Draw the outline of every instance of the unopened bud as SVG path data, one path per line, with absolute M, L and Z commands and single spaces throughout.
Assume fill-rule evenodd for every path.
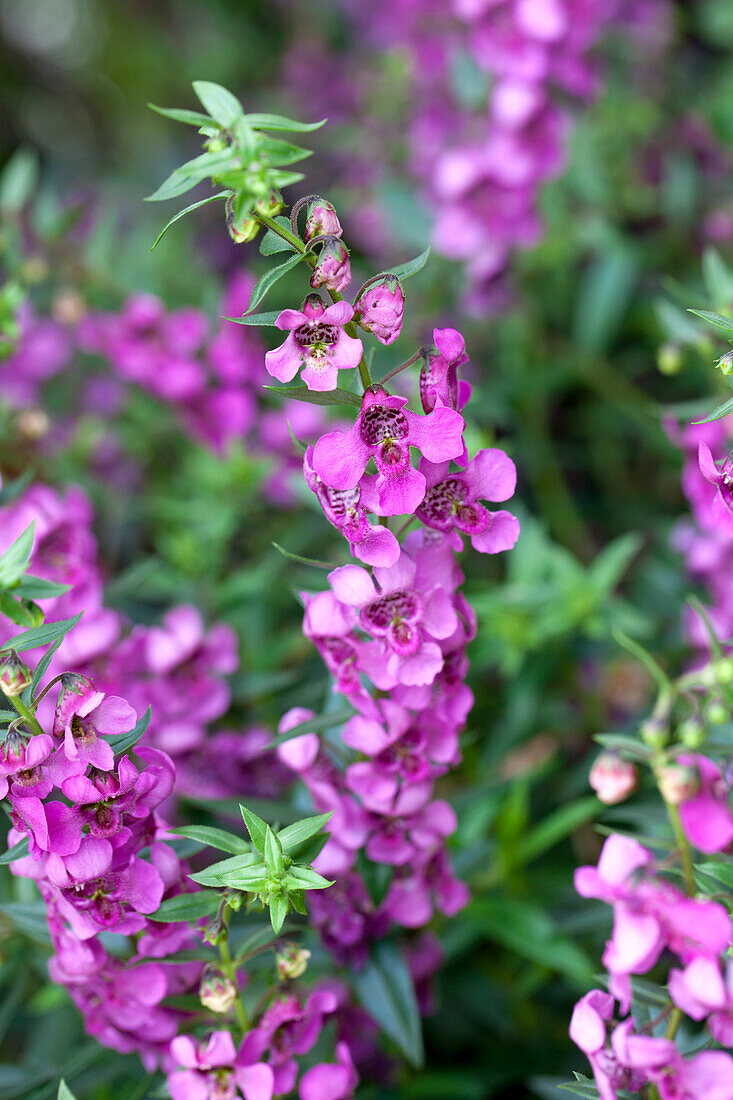
M 721 725 L 727 721 L 729 717 L 729 708 L 719 699 L 714 699 L 709 701 L 705 707 L 705 719 L 711 725 Z
M 669 376 L 677 374 L 681 370 L 683 359 L 679 346 L 671 343 L 668 343 L 661 346 L 658 351 L 657 358 L 657 362 L 658 370 L 663 374 Z
M 705 728 L 703 724 L 699 719 L 693 718 L 688 718 L 678 727 L 678 735 L 683 744 L 690 749 L 697 749 L 703 744 L 705 737 Z
M 29 442 L 34 442 L 42 438 L 48 433 L 50 426 L 50 420 L 48 416 L 43 410 L 35 408 L 20 410 L 15 419 L 15 426 L 18 433 L 21 437 Z
M 381 343 L 388 345 L 394 342 L 400 335 L 404 312 L 404 296 L 400 282 L 395 276 L 388 274 L 370 285 L 358 296 L 354 306 L 356 319 L 362 328 L 374 334 Z
M 207 967 L 202 976 L 199 988 L 199 998 L 203 1006 L 216 1013 L 227 1013 L 232 1009 L 238 994 L 235 984 L 220 971 L 214 967 Z
M 211 918 L 204 931 L 203 937 L 205 941 L 215 946 L 225 941 L 228 936 L 228 928 L 221 915 L 219 914 Z
M 340 237 L 343 231 L 333 205 L 323 198 L 317 196 L 307 205 L 304 235 L 304 241 L 308 243 L 317 237 L 326 235 Z
M 725 376 L 733 374 L 733 349 L 723 355 L 717 362 L 718 367 Z
M 296 944 L 286 943 L 276 954 L 276 966 L 279 980 L 293 980 L 299 978 L 305 973 L 311 954 L 310 950 L 299 948 Z
M 634 765 L 614 752 L 603 752 L 592 765 L 589 776 L 589 783 L 601 802 L 611 805 L 624 801 L 636 788 L 638 779 L 637 771 Z
M 232 240 L 236 243 L 246 243 L 255 239 L 261 224 L 254 218 L 247 216 L 239 219 L 235 215 L 234 196 L 230 196 L 226 201 L 225 206 L 227 229 Z
M 270 217 L 273 217 L 282 211 L 284 203 L 281 195 L 276 190 L 271 190 L 269 195 L 257 199 L 254 208 L 258 214 Z
M 640 729 L 640 734 L 645 744 L 654 749 L 660 749 L 665 746 L 668 740 L 669 732 L 666 724 L 656 719 L 648 719 L 641 724 Z
M 321 239 L 322 246 L 315 266 L 311 275 L 310 284 L 314 289 L 323 286 L 334 291 L 341 292 L 351 283 L 351 270 L 348 250 L 343 242 L 337 236 L 329 236 Z
M 729 657 L 724 657 L 715 663 L 714 668 L 718 682 L 722 684 L 727 684 L 733 682 L 733 660 Z
M 205 144 L 205 146 L 208 152 L 220 152 L 227 148 L 228 143 L 222 136 L 217 136 L 209 139 Z
M 657 773 L 657 784 L 664 801 L 671 805 L 677 805 L 693 797 L 698 791 L 700 782 L 697 770 L 680 764 L 671 764 L 661 768 Z
M 32 675 L 30 669 L 20 659 L 14 650 L 10 649 L 0 652 L 0 689 L 7 697 L 17 697 L 32 683 Z

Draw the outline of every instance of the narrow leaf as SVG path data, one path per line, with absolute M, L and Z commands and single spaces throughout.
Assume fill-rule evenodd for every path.
M 239 318 L 227 317 L 226 319 L 239 324 L 254 326 L 270 326 L 275 327 L 276 321 L 281 311 L 270 311 L 260 313 L 246 314 Z
M 284 869 L 283 848 L 277 836 L 269 825 L 267 825 L 265 835 L 264 855 L 265 863 L 270 873 L 274 875 L 278 875 L 282 873 Z
M 289 730 L 278 735 L 270 741 L 266 748 L 270 749 L 304 733 L 312 732 L 317 733 L 324 732 L 341 725 L 354 715 L 355 711 L 344 709 L 312 718 L 293 727 Z
M 695 421 L 696 424 L 702 424 L 712 422 L 725 416 L 733 410 L 733 398 L 731 398 L 726 401 L 717 407 L 705 417 L 703 419 Z
M 248 311 L 253 310 L 264 298 L 268 292 L 276 282 L 299 263 L 304 258 L 304 254 L 297 253 L 282 264 L 268 270 L 258 281 L 253 289 L 251 298 L 249 304 Z
M 33 697 L 39 685 L 49 666 L 54 655 L 62 643 L 63 636 L 55 641 L 53 645 L 49 648 L 39 662 L 34 671 L 31 684 L 22 697 L 27 704 Z
M 168 829 L 171 833 L 191 840 L 198 841 L 202 844 L 219 850 L 236 854 L 243 854 L 249 852 L 249 846 L 245 840 L 229 832 L 213 827 L 201 825 L 195 825 Z
M 4 853 L 0 857 L 0 864 L 9 864 L 28 855 L 28 837 L 24 837 Z
M 289 907 L 289 902 L 287 896 L 283 895 L 275 895 L 270 898 L 269 905 L 272 928 L 276 935 L 280 935 Z
M 31 523 L 14 541 L 0 558 L 0 587 L 10 587 L 18 582 L 28 566 L 33 546 L 35 523 Z
M 284 880 L 286 887 L 290 889 L 303 890 L 324 889 L 333 885 L 333 880 L 329 880 L 310 868 L 297 866 L 292 866 L 289 870 Z
M 210 117 L 202 113 L 184 109 L 170 108 L 163 108 L 151 103 L 147 103 L 148 107 L 159 114 L 170 119 L 199 127 L 203 126 L 209 127 L 212 121 Z
M 217 911 L 221 903 L 221 895 L 213 890 L 203 890 L 193 893 L 182 894 L 163 901 L 159 909 L 151 915 L 150 920 L 166 923 L 193 921 L 210 915 Z
M 298 385 L 292 386 L 284 386 L 266 385 L 265 389 L 284 397 L 323 406 L 348 406 L 354 408 L 361 408 L 362 398 L 356 394 L 339 388 L 329 391 L 316 391 L 310 390 L 305 386 Z
M 418 256 L 412 260 L 390 269 L 388 273 L 393 275 L 402 281 L 417 273 L 426 265 L 431 253 L 431 249 L 429 246 Z
M 265 840 L 267 825 L 262 819 L 244 806 L 240 804 L 240 809 L 246 828 L 255 847 L 260 854 L 264 853 Z
M 261 113 L 257 114 L 247 114 L 245 117 L 249 125 L 254 129 L 274 131 L 307 132 L 316 130 L 325 125 L 327 118 L 314 123 L 305 123 L 290 119 L 286 117 L 273 114 Z
M 149 202 L 158 201 L 163 201 L 180 196 L 190 190 L 200 182 L 178 168 L 173 171 L 162 183 L 152 195 L 146 196 L 145 201 Z
M 725 316 L 713 311 L 694 309 L 689 309 L 688 312 L 700 317 L 710 323 L 725 330 L 727 335 L 733 336 L 733 318 Z
M 34 628 L 7 640 L 4 644 L 4 648 L 12 648 L 19 652 L 51 643 L 63 638 L 81 619 L 83 612 L 79 612 L 75 617 L 50 623 Z
M 115 735 L 107 739 L 116 756 L 132 748 L 141 738 L 148 728 L 151 718 L 151 710 L 150 706 L 143 716 L 138 720 L 133 729 L 126 733 Z
M 193 81 L 193 88 L 196 95 L 204 107 L 215 120 L 226 129 L 232 128 L 244 114 L 241 104 L 233 94 L 218 84 L 206 81 Z
M 303 819 L 279 831 L 278 837 L 284 851 L 289 854 L 302 843 L 319 832 L 329 822 L 333 815 L 333 811 Z
M 13 591 L 15 595 L 28 599 L 34 600 L 52 598 L 68 592 L 72 586 L 58 583 L 30 575 L 26 573 L 14 587 Z
M 246 870 L 252 867 L 258 867 L 258 875 L 264 872 L 264 867 L 258 853 L 246 852 L 218 862 L 191 877 L 201 885 L 216 886 L 224 884 L 224 879 L 228 879 L 235 875 L 239 875 Z
M 402 955 L 394 944 L 384 941 L 373 947 L 367 967 L 353 973 L 352 980 L 357 995 L 362 1004 L 385 1033 L 392 1039 L 415 1068 L 422 1067 L 424 1057 L 420 1016 L 412 980 Z
M 167 231 L 173 224 L 182 218 L 187 214 L 198 208 L 211 203 L 220 199 L 225 199 L 232 193 L 229 191 L 224 191 L 191 204 L 177 213 L 174 217 L 171 218 L 161 231 L 151 247 L 150 251 L 153 251 Z
M 332 563 L 324 562 L 298 555 L 286 550 L 277 543 L 273 541 L 272 546 L 285 557 L 296 562 L 318 568 L 330 570 L 336 567 Z
M 69 1088 L 64 1080 L 62 1079 L 59 1084 L 57 1095 L 57 1100 L 77 1100 Z

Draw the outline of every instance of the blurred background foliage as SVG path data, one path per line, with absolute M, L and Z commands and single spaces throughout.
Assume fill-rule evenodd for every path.
M 461 820 L 453 855 L 476 896 L 467 913 L 439 928 L 448 959 L 438 981 L 436 1014 L 425 1023 L 429 1066 L 394 1089 L 363 1086 L 363 1097 L 470 1100 L 563 1096 L 555 1087 L 579 1063 L 566 1035 L 572 999 L 591 983 L 608 915 L 574 897 L 571 868 L 596 855 L 601 841 L 592 821 L 618 824 L 647 810 L 643 791 L 630 808 L 601 812 L 586 783 L 594 733 L 631 727 L 650 699 L 649 678 L 612 639 L 614 628 L 640 639 L 674 668 L 685 658 L 678 624 L 689 582 L 668 538 L 684 504 L 679 485 L 680 457 L 664 430 L 663 417 L 709 406 L 714 341 L 691 323 L 686 306 L 733 307 L 733 289 L 716 280 L 717 263 L 706 247 L 728 255 L 733 234 L 733 197 L 728 186 L 733 136 L 733 9 L 727 0 L 679 0 L 670 44 L 648 69 L 611 37 L 601 47 L 606 72 L 599 98 L 576 118 L 567 167 L 542 193 L 545 239 L 515 257 L 508 293 L 494 311 L 465 315 L 458 266 L 437 257 L 410 283 L 405 346 L 428 339 L 433 325 L 452 324 L 465 333 L 473 365 L 472 431 L 478 446 L 500 441 L 519 467 L 522 538 L 506 562 L 468 557 L 469 597 L 480 617 L 470 681 L 476 693 L 462 767 L 444 782 Z M 195 135 L 162 122 L 145 104 L 188 104 L 192 79 L 207 78 L 231 87 L 253 109 L 298 111 L 280 75 L 292 39 L 317 27 L 336 49 L 349 49 L 342 18 L 326 0 L 306 5 L 236 0 L 106 0 L 0 0 L 2 160 L 25 148 L 33 198 L 27 222 L 6 198 L 1 242 L 5 268 L 44 310 L 63 292 L 73 291 L 94 308 L 116 308 L 133 289 L 157 293 L 169 306 L 198 305 L 215 317 L 225 278 L 241 268 L 264 269 L 255 247 L 232 245 L 211 207 L 174 228 L 152 255 L 149 248 L 167 215 L 141 201 L 184 155 L 195 155 Z M 207 618 L 232 622 L 241 638 L 242 671 L 233 680 L 235 717 L 272 726 L 295 703 L 321 711 L 329 698 L 325 672 L 301 633 L 297 589 L 318 586 L 310 569 L 277 553 L 273 540 L 297 555 L 332 560 L 340 545 L 308 501 L 290 511 L 272 508 L 259 488 L 268 462 L 236 446 L 223 458 L 188 440 L 156 401 L 139 392 L 115 428 L 143 473 L 130 494 L 114 492 L 88 461 L 103 425 L 83 418 L 69 447 L 49 460 L 0 422 L 0 463 L 9 477 L 30 463 L 43 481 L 84 484 L 98 509 L 97 533 L 110 579 L 107 601 L 139 621 L 153 621 L 172 601 L 198 603 Z M 64 993 L 45 982 L 45 931 L 27 910 L 32 885 L 3 869 L 0 1097 L 48 1098 L 62 1071 L 81 1100 L 152 1095 L 134 1057 L 120 1059 L 85 1038 Z M 395 172 L 379 185 L 392 252 L 404 259 L 428 244 L 429 225 L 411 181 Z M 311 135 L 313 179 L 326 188 L 318 160 L 361 135 L 340 123 Z M 397 57 L 377 60 L 382 111 L 405 77 Z M 267 308 L 289 304 L 292 284 L 283 279 Z M 346 203 L 345 225 L 358 197 L 325 192 Z M 62 378 L 53 397 L 62 412 L 66 398 Z M 356 267 L 368 274 L 369 259 L 356 254 Z

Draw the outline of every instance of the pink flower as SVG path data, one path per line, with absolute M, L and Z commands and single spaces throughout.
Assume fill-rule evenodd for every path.
M 696 768 L 700 781 L 696 794 L 681 803 L 679 809 L 682 826 L 689 840 L 696 848 L 708 854 L 724 850 L 733 840 L 733 814 L 728 806 L 729 788 L 718 766 L 712 761 L 701 755 L 683 755 L 678 758 L 678 763 L 687 767 Z
M 344 1042 L 339 1042 L 336 1047 L 337 1063 L 321 1063 L 308 1070 L 301 1079 L 299 1087 L 299 1100 L 349 1100 L 359 1082 L 359 1077 L 355 1069 L 348 1045 Z
M 638 778 L 637 771 L 634 765 L 617 754 L 610 752 L 603 752 L 594 762 L 590 770 L 589 783 L 600 801 L 608 805 L 613 805 L 623 801 L 636 789 Z
M 733 461 L 730 457 L 725 461 L 721 470 L 718 469 L 710 449 L 706 443 L 702 440 L 699 445 L 698 458 L 700 470 L 707 481 L 715 487 L 717 491 L 712 501 L 710 514 L 714 524 L 727 535 L 733 534 Z
M 282 330 L 290 330 L 290 334 L 283 345 L 266 353 L 265 363 L 267 372 L 283 383 L 290 382 L 303 367 L 301 377 L 310 390 L 327 391 L 337 388 L 338 370 L 355 368 L 361 359 L 363 348 L 361 340 L 348 336 L 342 327 L 352 321 L 353 309 L 347 302 L 337 302 L 325 308 L 317 295 L 309 295 L 300 311 L 290 309 L 280 312 L 275 325 Z
M 507 511 L 489 512 L 479 501 L 483 499 L 494 501 L 504 501 L 513 495 L 516 485 L 516 469 L 513 462 L 498 448 L 480 450 L 463 471 L 449 472 L 450 462 L 434 464 L 422 459 L 419 467 L 426 477 L 426 494 L 415 513 L 426 526 L 445 532 L 454 530 L 469 535 L 474 549 L 486 553 L 495 553 L 511 549 L 519 538 L 519 521 Z
M 453 328 L 440 329 L 435 328 L 432 333 L 436 350 L 429 353 L 420 375 L 420 394 L 423 407 L 426 413 L 431 412 L 438 403 L 460 411 L 470 396 L 471 389 L 469 383 L 457 381 L 457 368 L 468 361 L 463 336 Z
M 100 738 L 130 732 L 138 719 L 136 712 L 125 699 L 98 691 L 88 682 L 79 693 L 76 687 L 63 688 L 59 696 L 54 720 L 53 735 L 64 739 L 64 753 L 69 761 L 79 760 L 103 771 L 111 770 L 115 756 L 110 745 Z
M 352 489 L 334 489 L 324 484 L 315 472 L 313 465 L 313 447 L 309 445 L 304 457 L 304 476 L 309 487 L 316 495 L 327 519 L 348 541 L 351 553 L 369 565 L 388 566 L 394 564 L 400 553 L 399 541 L 386 526 L 370 524 L 367 519 L 367 501 L 372 502 L 373 492 L 371 484 L 366 478 Z
M 419 416 L 405 409 L 406 398 L 390 396 L 379 386 L 364 393 L 361 410 L 353 427 L 347 432 L 336 431 L 320 438 L 314 449 L 313 463 L 315 471 L 325 484 L 335 489 L 352 490 L 360 481 L 370 458 L 374 459 L 378 472 L 375 484 L 378 509 L 382 515 L 400 515 L 414 512 L 425 496 L 426 482 L 425 475 L 413 468 L 410 461 L 410 447 L 415 447 L 431 462 L 444 462 L 459 455 L 463 447 L 462 436 L 464 422 L 460 414 L 451 409 L 439 407 L 426 416 Z
M 597 990 L 592 990 L 581 998 L 576 1004 L 572 1014 L 569 1032 L 572 1040 L 587 1055 L 599 1092 L 600 1100 L 616 1100 L 618 1088 L 622 1088 L 626 1082 L 627 1074 L 615 1056 L 607 1048 L 606 1023 L 612 1019 L 614 1011 L 614 999 L 610 994 Z
M 733 961 L 728 961 L 724 977 L 717 960 L 700 956 L 692 959 L 683 970 L 671 969 L 668 984 L 670 996 L 686 1015 L 696 1020 L 708 1019 L 708 1027 L 714 1038 L 723 1046 L 733 1046 Z
M 387 650 L 386 672 L 406 684 L 430 684 L 443 666 L 443 655 L 436 640 L 449 637 L 456 630 L 457 620 L 450 593 L 439 584 L 425 584 L 415 562 L 403 551 L 397 562 L 389 568 L 376 567 L 374 573 L 379 589 L 367 571 L 357 566 L 343 566 L 329 573 L 328 578 L 336 600 L 358 612 L 358 622 L 362 629 L 374 638 L 382 640 Z
M 399 336 L 402 328 L 404 309 L 404 296 L 399 279 L 390 275 L 385 275 L 380 280 L 373 283 L 354 302 L 355 316 L 360 326 L 367 331 L 372 332 L 383 345 L 391 345 Z

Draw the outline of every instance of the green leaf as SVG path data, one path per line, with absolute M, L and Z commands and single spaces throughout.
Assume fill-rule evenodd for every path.
M 26 470 L 22 475 L 13 480 L 3 484 L 0 488 L 0 506 L 6 505 L 17 499 L 31 483 L 34 478 L 34 474 L 32 470 Z
M 28 855 L 28 837 L 24 837 L 4 853 L 0 857 L 0 864 L 9 864 Z
M 57 1095 L 57 1100 L 77 1100 L 69 1088 L 64 1080 L 62 1079 L 59 1084 Z
M 246 314 L 239 318 L 227 317 L 226 319 L 235 323 L 254 326 L 269 326 L 276 327 L 276 321 L 281 311 L 271 311 L 259 313 L 251 314 Z
M 694 309 L 689 309 L 688 311 L 714 325 L 725 330 L 727 335 L 733 337 L 733 318 L 725 316 L 713 311 Z
M 5 166 L 0 177 L 0 212 L 5 216 L 18 214 L 29 201 L 37 183 L 39 171 L 38 158 L 35 152 L 25 149 L 18 149 L 12 156 Z
M 606 748 L 636 760 L 647 762 L 651 759 L 652 752 L 640 739 L 621 734 L 608 734 L 602 733 L 594 736 L 594 740 Z
M 0 911 L 10 922 L 14 928 L 35 942 L 47 947 L 50 943 L 45 906 L 42 902 L 5 902 L 0 905 Z
M 261 818 L 244 806 L 240 804 L 240 809 L 245 826 L 255 847 L 260 854 L 264 854 L 264 850 L 267 825 Z
M 244 854 L 249 852 L 249 846 L 244 839 L 226 831 L 213 827 L 201 825 L 194 825 L 184 827 L 170 828 L 168 832 L 199 842 L 203 845 L 234 854 Z
M 333 816 L 333 811 L 306 818 L 296 822 L 279 831 L 278 838 L 285 853 L 290 855 L 304 842 L 321 831 Z
M 271 229 L 268 229 L 261 241 L 259 247 L 260 254 L 265 255 L 270 255 L 280 253 L 286 251 L 296 251 L 293 245 Z M 290 231 L 290 224 L 287 218 L 279 216 L 273 220 L 284 228 Z
M 429 247 L 412 260 L 390 269 L 388 273 L 403 281 L 421 270 L 426 265 L 431 253 L 431 248 Z
M 574 324 L 575 339 L 583 351 L 599 354 L 604 352 L 618 331 L 623 317 L 632 298 L 637 275 L 637 263 L 634 256 L 625 248 L 617 248 L 599 256 L 591 264 L 582 281 L 576 308 Z
M 27 690 L 23 693 L 23 701 L 27 704 L 32 700 L 39 685 L 49 666 L 54 655 L 63 641 L 63 636 L 56 640 L 54 644 L 49 648 L 39 662 L 34 671 L 31 684 Z
M 421 1068 L 424 1060 L 421 1023 L 413 982 L 403 956 L 395 945 L 386 940 L 374 946 L 366 967 L 352 974 L 352 980 L 358 999 L 389 1038 L 393 1040 L 414 1068 Z
M 603 594 L 609 592 L 616 587 L 627 570 L 632 560 L 638 553 L 642 545 L 643 539 L 638 533 L 629 533 L 616 539 L 602 550 L 595 560 L 590 570 L 590 576 L 593 582 Z
M 39 606 L 31 601 L 18 598 L 6 591 L 0 590 L 0 613 L 8 618 L 17 625 L 28 627 L 35 627 L 43 623 L 43 613 Z
M 7 550 L 0 557 L 0 587 L 9 587 L 16 584 L 28 567 L 33 547 L 35 522 L 33 522 L 18 536 Z
M 248 308 L 248 312 L 254 309 L 264 298 L 275 283 L 304 259 L 304 254 L 297 253 L 281 264 L 268 270 L 258 281 L 253 289 Z
M 276 935 L 280 935 L 289 907 L 289 901 L 286 895 L 281 894 L 277 894 L 270 897 L 269 904 L 269 908 L 272 927 Z
M 709 247 L 703 252 L 702 265 L 703 277 L 709 297 L 716 303 L 725 303 L 733 299 L 733 275 L 729 270 L 716 249 Z
M 575 1083 L 563 1083 L 556 1086 L 560 1089 L 567 1091 L 585 1098 L 585 1100 L 599 1100 L 599 1094 L 597 1089 L 593 1083 L 587 1078 L 580 1075 L 576 1075 L 578 1079 Z
M 79 612 L 76 616 L 68 619 L 46 624 L 32 629 L 7 640 L 4 644 L 4 648 L 11 648 L 19 652 L 51 643 L 63 638 L 81 619 L 83 612 Z
M 194 179 L 180 168 L 177 168 L 167 177 L 154 193 L 145 197 L 145 202 L 163 201 L 180 196 L 190 190 L 199 183 L 200 179 Z
M 192 921 L 211 915 L 217 911 L 221 903 L 222 897 L 216 890 L 203 890 L 195 893 L 182 894 L 164 901 L 156 912 L 150 915 L 150 920 L 168 923 Z
M 264 389 L 284 397 L 323 406 L 348 406 L 354 408 L 361 408 L 362 398 L 356 394 L 339 388 L 329 391 L 316 391 L 310 390 L 305 386 L 298 385 L 292 386 L 284 386 L 266 385 Z
M 283 116 L 273 114 L 260 113 L 256 114 L 247 114 L 245 117 L 249 125 L 254 129 L 275 131 L 308 132 L 316 130 L 323 126 L 326 122 L 325 118 L 315 123 L 305 123 L 293 120 Z
M 265 870 L 264 864 L 256 853 L 248 852 L 220 861 L 191 877 L 201 885 L 212 886 L 233 885 L 232 878 L 241 875 L 254 866 L 257 870 L 257 875 L 261 875 Z
M 333 880 L 328 880 L 317 872 L 308 867 L 298 866 L 293 866 L 289 869 L 284 881 L 287 889 L 302 890 L 324 889 L 333 885 Z
M 218 84 L 206 81 L 193 81 L 193 88 L 197 97 L 211 116 L 222 126 L 226 129 L 230 129 L 244 116 L 243 107 L 233 94 Z
M 512 864 L 522 865 L 535 859 L 583 824 L 595 817 L 601 808 L 599 801 L 593 796 L 587 797 L 560 807 L 551 813 L 537 825 L 512 849 L 510 856 Z
M 262 138 L 258 146 L 258 152 L 266 158 L 270 165 L 277 167 L 298 162 L 311 156 L 312 151 L 296 145 L 286 140 L 273 138 Z
M 717 407 L 703 419 L 695 421 L 694 424 L 702 424 L 712 422 L 725 416 L 733 410 L 733 398 L 730 398 Z
M 28 599 L 36 600 L 56 597 L 70 591 L 72 585 L 61 584 L 30 575 L 26 573 L 12 591 L 16 595 Z
M 321 715 L 305 721 L 278 735 L 271 740 L 265 748 L 270 749 L 304 733 L 312 732 L 317 733 L 325 732 L 343 724 L 356 713 L 353 709 L 348 710 L 344 709 Z
M 710 861 L 694 865 L 696 869 L 704 874 L 708 875 L 724 885 L 729 891 L 733 889 L 733 866 L 730 862 L 716 861 Z
M 152 245 L 150 250 L 153 251 L 167 231 L 173 224 L 189 213 L 198 208 L 211 203 L 220 199 L 225 199 L 232 193 L 229 191 L 224 191 L 191 204 L 177 213 L 163 228 Z
M 136 723 L 132 730 L 128 732 L 112 736 L 107 739 L 115 755 L 123 753 L 133 747 L 141 738 L 148 728 L 151 718 L 151 707 L 145 713 Z
M 277 836 L 270 826 L 266 824 L 264 851 L 264 858 L 268 871 L 273 875 L 280 875 L 284 870 L 283 848 Z
M 163 108 L 151 103 L 147 103 L 148 107 L 159 114 L 170 119 L 199 127 L 203 126 L 207 127 L 211 125 L 211 117 L 202 113 L 184 109 L 170 108 Z

